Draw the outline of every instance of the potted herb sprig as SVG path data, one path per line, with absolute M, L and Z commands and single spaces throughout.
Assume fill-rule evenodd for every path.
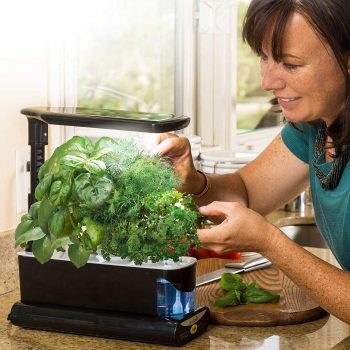
M 86 264 L 91 254 L 101 249 L 102 256 L 107 260 L 113 255 L 129 259 L 138 265 L 148 261 L 156 262 L 166 259 L 178 261 L 180 257 L 186 254 L 190 246 L 199 246 L 196 228 L 196 224 L 200 218 L 196 205 L 191 196 L 182 194 L 175 189 L 181 182 L 174 174 L 173 168 L 163 159 L 147 155 L 131 141 L 119 140 L 103 137 L 93 144 L 89 138 L 76 136 L 56 149 L 53 154 L 41 167 L 39 173 L 39 183 L 36 188 L 35 195 L 37 202 L 32 205 L 28 213 L 23 216 L 16 230 L 16 245 L 25 246 L 32 240 L 32 253 L 41 264 L 50 260 L 55 250 L 62 251 L 68 248 L 69 259 L 78 268 Z

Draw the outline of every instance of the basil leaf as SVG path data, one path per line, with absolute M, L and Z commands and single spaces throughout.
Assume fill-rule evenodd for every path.
M 103 175 L 105 173 L 106 167 L 104 162 L 100 160 L 90 160 L 85 163 L 84 168 L 89 172 L 93 174 L 99 175 Z
M 31 241 L 35 241 L 44 237 L 45 235 L 41 228 L 39 227 L 34 227 L 32 228 L 18 236 L 18 239 L 16 236 L 16 241 L 15 245 L 18 246 L 24 243 Z
M 29 211 L 29 215 L 33 218 L 31 219 L 36 220 L 38 217 L 38 212 L 40 207 L 40 203 L 42 202 L 39 201 L 34 203 L 33 203 L 30 208 Z
M 71 194 L 71 185 L 69 181 L 70 177 L 66 182 L 62 182 L 61 180 L 57 180 L 52 183 L 49 196 L 50 199 L 55 206 L 58 206 L 66 203 Z
M 275 303 L 279 301 L 280 297 L 279 295 L 273 294 L 264 289 L 254 287 L 256 288 L 251 288 L 246 290 L 245 297 L 248 303 Z
M 43 197 L 49 190 L 52 183 L 53 177 L 53 175 L 47 175 L 40 181 L 35 190 L 35 198 L 39 201 L 41 201 Z
M 73 228 L 73 224 L 71 214 L 65 211 L 64 214 L 64 219 L 65 225 L 64 223 L 63 233 L 62 231 L 61 236 L 68 236 L 72 233 L 74 226 Z
M 59 237 L 63 231 L 64 230 L 65 220 L 64 213 L 61 211 L 57 211 L 59 212 L 54 213 L 50 219 L 49 222 L 49 229 L 50 233 L 57 237 Z
M 52 247 L 54 250 L 57 249 L 65 247 L 68 245 L 70 245 L 74 243 L 71 241 L 69 236 L 65 236 L 55 239 L 52 243 Z
M 89 218 L 84 218 L 84 223 L 86 226 L 87 233 L 90 238 L 92 246 L 92 251 L 96 251 L 97 247 L 102 243 L 104 236 L 105 226 Z
M 47 196 L 44 196 L 43 200 L 40 202 L 40 206 L 38 212 L 38 221 L 39 225 L 44 233 L 48 235 L 49 235 L 49 231 L 48 224 L 50 218 L 55 210 L 55 209 L 50 201 Z
M 85 249 L 89 251 L 94 251 L 97 249 L 95 248 L 94 247 L 92 241 L 90 237 L 87 232 L 84 232 L 82 236 L 81 235 L 81 240 L 83 244 Z
M 215 306 L 220 307 L 235 306 L 240 304 L 240 302 L 237 291 L 236 290 L 232 290 L 228 292 L 224 295 L 224 296 L 216 300 L 214 304 Z
M 83 247 L 79 244 L 73 244 L 69 246 L 68 251 L 68 255 L 73 264 L 78 268 L 82 267 L 86 264 L 88 260 L 90 255 L 90 251 L 88 251 Z
M 29 214 L 24 214 L 21 218 L 21 222 L 27 221 L 29 220 L 33 220 L 32 216 L 28 213 Z
M 239 274 L 225 273 L 224 273 L 221 278 L 220 282 L 220 286 L 223 290 L 227 291 L 236 290 L 243 291 L 246 287 L 244 282 L 242 278 Z
M 68 154 L 61 159 L 61 165 L 70 167 L 78 169 L 83 167 L 84 163 L 87 161 L 87 157 L 85 154 L 73 155 Z
M 112 138 L 108 137 L 104 136 L 106 137 L 102 137 L 95 143 L 93 151 L 91 155 L 91 157 L 95 159 L 99 159 L 103 157 L 107 154 L 111 152 L 117 147 L 118 143 Z
M 74 191 L 78 199 L 84 204 L 88 207 L 92 209 L 98 209 L 111 197 L 113 188 L 113 182 L 109 178 L 105 177 L 95 177 L 90 174 L 81 174 L 75 179 L 74 186 Z
M 40 181 L 48 174 L 56 174 L 60 167 L 61 160 L 64 156 L 69 154 L 74 155 L 74 154 L 79 156 L 83 154 L 89 155 L 93 150 L 93 145 L 91 141 L 86 137 L 74 136 L 74 137 L 55 149 L 52 155 L 40 168 L 38 176 Z
M 17 241 L 21 235 L 22 235 L 26 232 L 33 228 L 34 226 L 33 220 L 24 220 L 26 221 L 22 221 L 17 227 L 15 233 L 15 235 L 16 243 Z M 21 244 L 20 242 L 19 244 Z M 17 243 L 16 245 L 18 245 Z
M 33 254 L 38 261 L 42 264 L 43 264 L 49 261 L 54 251 L 50 239 L 46 236 L 42 238 L 33 242 L 32 246 L 32 250 Z

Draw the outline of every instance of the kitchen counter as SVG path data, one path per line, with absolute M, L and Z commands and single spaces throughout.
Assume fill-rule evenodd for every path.
M 350 349 L 350 326 L 332 316 L 327 316 L 318 320 L 295 325 L 272 327 L 245 327 L 210 325 L 205 333 L 181 348 L 186 349 L 208 349 L 212 350 L 231 349 L 238 349 L 251 350 L 255 349 L 266 350 L 288 350 L 295 349 L 326 350 L 330 349 L 335 350 Z M 102 349 L 106 350 L 115 349 L 176 349 L 174 347 L 101 338 L 24 329 L 13 325 L 7 320 L 7 316 L 13 304 L 21 299 L 17 288 L 17 290 L 0 295 L 0 350 L 77 350 Z M 284 226 L 290 224 L 312 224 L 314 220 L 310 211 L 301 216 L 296 213 L 291 213 L 281 210 L 272 214 L 267 218 L 278 226 Z M 311 252 L 332 263 L 337 264 L 328 249 L 310 248 Z
M 235 349 L 241 349 L 250 350 L 254 349 L 277 350 L 305 349 L 320 350 L 330 349 L 335 350 L 350 349 L 350 326 L 331 316 L 327 316 L 315 321 L 296 325 L 272 327 L 242 327 L 210 325 L 206 332 L 181 348 L 186 349 L 206 349 L 210 350 Z M 130 350 L 137 349 L 175 349 L 173 347 L 100 338 L 24 329 L 13 325 L 6 319 L 14 302 L 19 301 L 19 291 L 14 291 L 0 296 L 0 350 L 79 350 L 102 349 L 106 350 L 117 349 L 126 349 Z

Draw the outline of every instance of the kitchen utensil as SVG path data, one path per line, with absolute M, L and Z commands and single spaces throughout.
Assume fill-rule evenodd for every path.
M 260 256 L 238 262 L 230 262 L 225 264 L 225 267 L 208 273 L 203 275 L 196 278 L 196 287 L 215 281 L 221 278 L 222 274 L 227 273 L 238 273 L 251 271 L 267 267 L 273 265 L 270 261 L 264 257 L 260 255 Z
M 273 266 L 241 274 L 242 278 L 247 284 L 254 280 L 258 286 L 280 296 L 280 300 L 278 303 L 256 304 L 248 304 L 222 308 L 214 306 L 215 301 L 224 294 L 219 281 L 196 287 L 196 304 L 209 307 L 212 323 L 237 326 L 267 326 L 288 325 L 311 321 L 321 318 L 328 314 L 319 305 L 310 298 L 300 289 L 280 270 Z M 223 266 L 231 260 L 212 258 L 199 260 L 197 263 L 197 277 L 207 273 L 225 267 Z

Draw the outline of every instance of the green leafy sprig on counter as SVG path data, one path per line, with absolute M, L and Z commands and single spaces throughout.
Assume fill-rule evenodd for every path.
M 68 246 L 68 256 L 77 268 L 85 265 L 91 253 L 95 252 L 100 248 L 105 259 L 109 260 L 111 255 L 115 255 L 132 260 L 137 264 L 150 260 L 154 262 L 170 258 L 177 262 L 180 256 L 185 255 L 191 245 L 199 246 L 196 227 L 200 216 L 192 197 L 178 192 L 175 188 L 180 184 L 180 180 L 175 176 L 173 168 L 163 158 L 146 155 L 134 142 L 103 137 L 94 144 L 88 138 L 76 136 L 56 149 L 53 154 L 41 167 L 39 173 L 39 183 L 34 191 L 37 202 L 32 205 L 28 214 L 24 215 L 16 230 L 16 245 L 24 246 L 31 241 L 33 254 L 39 262 L 44 263 L 50 259 L 55 250 L 62 251 Z
M 220 286 L 226 294 L 224 296 L 216 300 L 214 305 L 220 307 L 236 306 L 236 305 L 252 303 L 258 304 L 259 303 L 276 303 L 280 300 L 280 296 L 269 292 L 262 288 L 258 288 L 256 285 L 256 281 L 254 280 L 247 284 L 243 281 L 242 277 L 238 274 L 224 273 L 221 278 L 220 282 Z

